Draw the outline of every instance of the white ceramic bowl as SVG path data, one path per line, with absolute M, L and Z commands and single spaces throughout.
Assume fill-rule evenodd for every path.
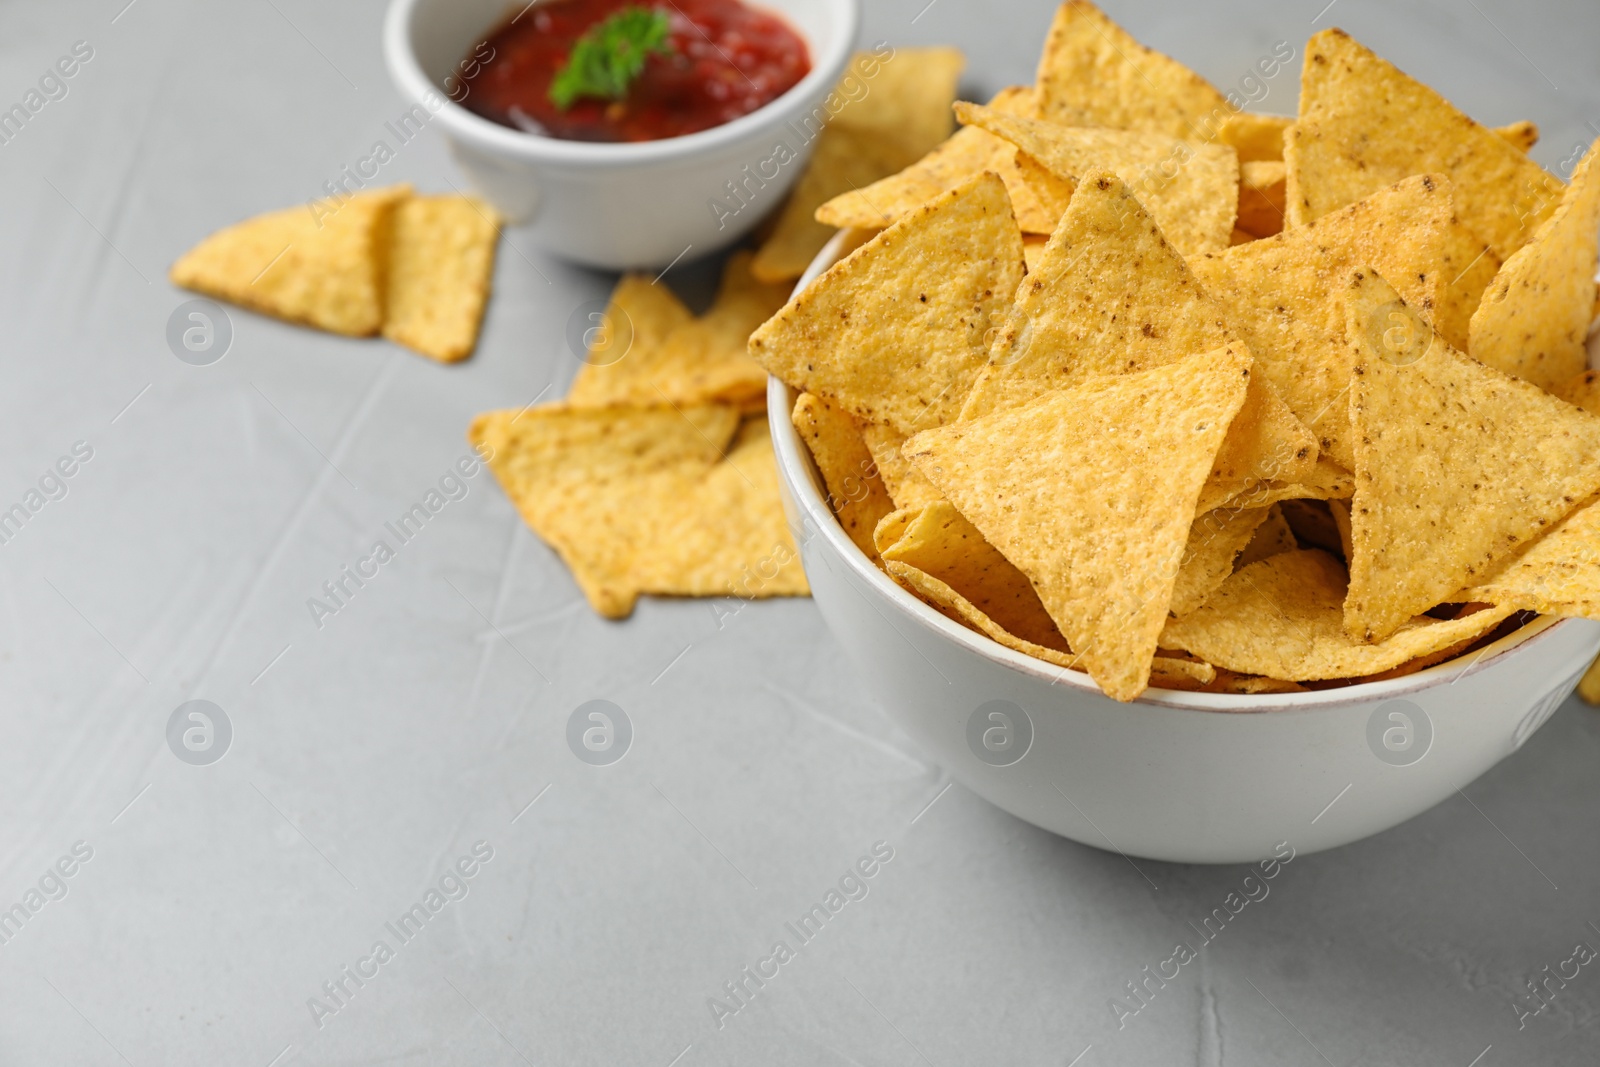
M 1243 862 L 1266 858 L 1283 842 L 1300 854 L 1335 847 L 1387 829 L 1439 803 L 1520 747 L 1571 692 L 1600 646 L 1600 622 L 1541 618 L 1469 657 L 1401 678 L 1320 692 L 1248 697 L 1151 689 L 1130 706 L 1107 699 L 1084 673 L 1061 669 L 1011 650 L 942 616 L 894 583 L 849 540 L 826 504 L 819 475 L 789 419 L 796 394 L 777 379 L 769 380 L 768 406 L 785 506 L 817 605 L 869 690 L 899 724 L 963 785 L 1021 819 L 1083 843 L 1136 856 L 1179 862 Z M 847 234 L 840 234 L 799 282 L 802 287 L 834 261 Z
M 545 251 L 583 264 L 610 269 L 662 267 L 687 253 L 697 257 L 733 243 L 777 205 L 807 163 L 825 98 L 846 68 L 859 23 L 859 0 L 755 0 L 759 5 L 785 18 L 807 40 L 813 68 L 799 84 L 766 106 L 731 122 L 687 136 L 642 143 L 598 144 L 542 137 L 500 126 L 449 99 L 461 95 L 458 65 L 483 37 L 523 4 L 499 0 L 391 0 L 384 27 L 384 55 L 390 74 L 408 105 L 415 103 L 424 123 L 440 127 L 472 185 L 514 225 L 529 225 L 533 242 Z M 745 203 L 729 194 L 729 181 L 744 183 Z M 772 162 L 781 143 L 794 155 L 780 166 Z

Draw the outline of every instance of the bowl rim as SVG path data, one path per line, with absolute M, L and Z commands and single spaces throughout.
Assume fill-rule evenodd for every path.
M 405 98 L 422 102 L 431 91 L 443 102 L 436 114 L 450 132 L 482 148 L 524 161 L 622 170 L 650 163 L 679 161 L 729 147 L 801 112 L 816 93 L 829 91 L 840 78 L 855 47 L 861 19 L 861 0 L 821 0 L 840 23 L 825 53 L 818 55 L 816 43 L 795 28 L 811 51 L 812 69 L 790 89 L 761 107 L 726 123 L 686 135 L 643 142 L 587 142 L 540 136 L 500 125 L 458 104 L 424 72 L 411 43 L 411 28 L 420 5 L 431 0 L 390 0 L 382 31 L 384 59 L 392 79 Z M 748 0 L 753 6 L 763 7 L 761 0 Z
M 817 488 L 814 462 L 789 418 L 798 393 L 778 378 L 768 375 L 768 419 L 779 475 L 818 536 L 824 537 L 857 578 L 904 617 L 994 663 L 1069 691 L 1082 691 L 1110 701 L 1085 671 L 1057 666 L 1002 645 L 991 638 L 951 620 L 894 582 L 850 539 Z M 1130 705 L 1150 705 L 1172 710 L 1231 714 L 1320 709 L 1370 703 L 1455 682 L 1504 661 L 1510 655 L 1546 641 L 1556 628 L 1582 620 L 1541 615 L 1482 649 L 1468 660 L 1458 657 L 1402 677 L 1325 690 L 1277 694 L 1232 694 L 1149 688 Z M 846 242 L 858 240 L 853 231 L 841 230 L 821 249 L 794 286 L 795 295 L 842 257 Z

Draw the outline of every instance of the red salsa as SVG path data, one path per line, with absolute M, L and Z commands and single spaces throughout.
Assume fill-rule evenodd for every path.
M 485 118 L 516 129 L 564 139 L 611 142 L 647 141 L 680 136 L 720 125 L 763 107 L 799 82 L 811 68 L 806 42 L 780 18 L 732 0 L 541 0 L 486 37 L 492 55 L 484 61 L 480 45 L 459 102 Z M 664 47 L 648 52 L 643 66 L 620 100 L 581 95 L 563 110 L 551 99 L 551 86 L 581 36 L 623 9 L 644 7 L 666 17 L 668 29 Z

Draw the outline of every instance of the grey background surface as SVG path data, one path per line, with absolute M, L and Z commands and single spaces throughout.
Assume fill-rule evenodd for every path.
M 1521 751 L 1439 808 L 1368 842 L 1295 861 L 1121 1030 L 1108 1003 L 1240 885 L 1244 870 L 1138 863 L 1037 832 L 954 786 L 873 706 L 809 600 L 750 604 L 646 601 L 625 624 L 594 618 L 556 558 L 526 530 L 484 474 L 319 630 L 305 605 L 464 454 L 472 414 L 562 392 L 577 367 L 561 336 L 569 312 L 612 280 L 547 260 L 508 234 L 478 355 L 444 368 L 379 341 L 341 340 L 234 311 L 232 351 L 212 367 L 181 364 L 163 340 L 169 314 L 187 298 L 165 283 L 166 265 L 205 233 L 261 210 L 302 203 L 374 142 L 402 105 L 380 64 L 378 0 L 107 0 L 40 3 L 0 2 L 0 103 L 9 106 L 79 39 L 94 57 L 0 154 L 0 508 L 11 505 L 80 440 L 94 456 L 0 553 L 0 909 L 20 900 L 80 840 L 94 853 L 0 952 L 0 1064 L 772 1064 L 1438 1064 L 1588 1064 L 1600 1057 L 1600 965 L 1590 964 L 1521 1030 L 1512 1000 L 1581 941 L 1600 946 L 1600 719 L 1571 702 Z M 1232 3 L 1107 5 L 1135 34 L 1229 89 L 1278 41 L 1339 23 L 1488 123 L 1535 118 L 1545 133 L 1534 155 L 1553 168 L 1600 129 L 1600 5 L 1501 1 Z M 900 0 L 868 4 L 865 40 L 959 44 L 970 56 L 969 95 L 1028 79 L 1052 5 Z M 719 1030 L 706 1006 L 880 840 L 895 852 L 855 900 Z M 632 751 L 610 768 L 582 764 L 564 742 L 568 714 L 594 697 L 625 707 L 636 729 Z M 230 751 L 210 767 L 180 763 L 164 739 L 173 708 L 198 697 L 224 707 L 235 731 Z M 404 945 L 386 929 L 481 839 L 494 850 L 457 899 Z M 439 192 L 462 180 L 434 132 L 404 147 L 381 175 Z M 307 1002 L 383 938 L 396 955 L 319 1027 Z M 1293 113 L 1295 70 L 1274 78 L 1261 108 Z M 711 272 L 686 264 L 667 280 L 693 293 Z

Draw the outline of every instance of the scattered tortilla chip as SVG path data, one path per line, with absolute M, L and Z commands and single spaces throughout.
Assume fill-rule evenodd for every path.
M 1600 705 L 1600 657 L 1597 657 L 1588 669 L 1579 683 L 1577 688 L 1580 698 L 1590 705 Z
M 637 367 L 654 365 L 667 338 L 674 330 L 693 319 L 691 313 L 666 286 L 653 283 L 647 275 L 624 274 L 619 280 L 599 318 L 592 321 L 584 362 L 569 391 L 568 403 L 581 406 L 604 406 L 628 401 L 629 391 L 623 387 Z M 611 373 L 588 369 L 612 365 L 631 356 L 635 362 L 628 367 Z
M 1188 142 L 1164 134 L 1088 127 L 1071 127 L 965 103 L 955 104 L 956 115 L 963 123 L 979 126 L 1017 146 L 1022 156 L 1045 167 L 1058 181 L 1039 190 L 1037 176 L 1022 166 L 1023 179 L 1034 185 L 1039 201 L 1056 212 L 1054 216 L 1031 221 L 1019 215 L 1019 222 L 1030 232 L 1052 233 L 1074 185 L 1087 173 L 1109 170 L 1121 178 L 1161 228 L 1163 235 L 1181 254 L 1190 255 L 1227 248 L 1238 204 L 1240 171 L 1234 151 L 1225 146 Z
M 1184 649 L 1226 670 L 1290 681 L 1302 681 L 1362 677 L 1388 670 L 1426 654 L 1486 634 L 1512 613 L 1510 609 L 1489 609 L 1460 619 L 1440 621 L 1425 617 L 1406 618 L 1381 644 L 1367 644 L 1351 639 L 1342 626 L 1347 574 L 1339 561 L 1319 549 L 1278 554 L 1237 571 L 1194 613 L 1168 621 L 1160 639 L 1163 647 Z
M 1237 214 L 1237 226 L 1255 238 L 1269 237 L 1283 230 L 1286 209 L 1285 166 L 1281 161 L 1260 161 L 1241 164 Z
M 1217 306 L 1203 293 L 1184 260 L 1120 179 L 1106 171 L 1085 175 L 1062 222 L 1049 241 L 1037 267 L 1016 292 L 1015 309 L 990 350 L 988 359 L 961 412 L 963 420 L 1018 406 L 1048 391 L 1081 383 L 1092 375 L 1142 370 L 1221 347 L 1230 339 Z
M 1203 286 L 1223 308 L 1228 323 L 1249 346 L 1262 376 L 1316 436 L 1323 453 L 1347 469 L 1353 464 L 1348 397 L 1352 356 L 1344 335 L 1344 317 L 1336 297 L 1351 270 L 1369 264 L 1399 280 L 1407 303 L 1425 310 L 1436 306 L 1444 232 L 1452 213 L 1449 184 L 1437 176 L 1418 175 L 1311 224 L 1196 259 L 1189 264 Z
M 1000 552 L 1027 576 L 1067 641 L 1105 693 L 1126 702 L 1144 690 L 1199 494 L 1229 424 L 1245 400 L 1250 363 L 1247 355 L 1225 349 L 1137 373 L 1097 377 L 1075 388 L 1050 392 L 1028 405 L 918 434 L 902 450 Z
M 1469 351 L 1473 358 L 1547 389 L 1567 381 L 1586 368 L 1586 342 L 1594 304 L 1594 275 L 1600 247 L 1600 169 L 1594 164 L 1600 153 L 1600 141 L 1596 141 L 1577 167 L 1557 209 L 1529 241 L 1504 263 L 1471 319 Z
M 1528 120 L 1521 120 L 1512 124 L 1491 128 L 1495 134 L 1525 153 L 1531 150 L 1539 142 L 1540 130 L 1537 124 Z
M 907 437 L 887 425 L 867 424 L 862 427 L 863 439 L 884 485 L 897 508 L 919 508 L 942 501 L 942 495 L 899 451 Z
M 1169 610 L 1174 615 L 1184 615 L 1200 607 L 1234 570 L 1235 560 L 1251 542 L 1257 530 L 1266 521 L 1270 508 L 1240 510 L 1220 509 L 1197 517 L 1193 523 L 1174 585 Z
M 1302 77 L 1299 118 L 1286 135 L 1284 158 L 1287 165 L 1288 227 L 1312 221 L 1415 174 L 1443 172 L 1452 180 L 1460 219 L 1504 260 L 1521 247 L 1555 209 L 1563 185 L 1508 141 L 1468 118 L 1433 90 L 1412 79 L 1344 33 L 1330 28 L 1309 39 Z
M 831 236 L 833 228 L 813 218 L 817 209 L 832 198 L 870 184 L 915 162 L 950 136 L 952 125 L 951 105 L 965 60 L 960 51 L 950 48 L 900 48 L 888 60 L 869 53 L 857 53 L 835 92 L 848 100 L 820 132 L 810 161 L 784 204 L 771 235 L 763 243 L 751 265 L 752 274 L 763 282 L 796 280 Z
M 1209 143 L 1235 110 L 1215 88 L 1181 63 L 1141 45 L 1092 4 L 1081 0 L 1069 0 L 1058 9 L 1047 36 L 1037 73 L 1040 117 L 1067 125 L 1142 130 Z
M 1024 271 L 1021 241 L 1003 185 L 995 175 L 985 173 L 924 205 L 827 270 L 749 338 L 749 353 L 772 373 L 797 388 L 821 396 L 861 419 L 884 423 L 907 435 L 951 420 L 984 362 L 990 327 L 1008 303 Z
M 1600 507 L 1591 501 L 1575 510 L 1525 551 L 1492 574 L 1488 580 L 1458 593 L 1459 599 L 1549 614 L 1600 619 Z
M 607 618 L 626 618 L 641 593 L 700 596 L 731 595 L 749 598 L 804 594 L 809 591 L 781 509 L 775 462 L 764 418 L 741 422 L 737 410 L 727 406 L 587 409 L 556 404 L 527 409 L 492 412 L 477 417 L 468 438 L 490 456 L 488 464 L 528 525 L 560 555 L 596 612 Z
M 377 335 L 384 321 L 383 256 L 387 252 L 393 208 L 412 193 L 408 184 L 354 194 L 340 203 L 323 202 L 310 208 L 301 206 L 260 215 L 211 234 L 174 263 L 169 273 L 173 284 L 279 318 L 350 336 Z
M 1271 556 L 1285 552 L 1298 550 L 1300 546 L 1289 524 L 1284 517 L 1283 504 L 1274 504 L 1266 509 L 1267 514 L 1261 525 L 1257 527 L 1250 542 L 1234 561 L 1234 569 L 1237 570 Z
M 872 535 L 878 524 L 894 507 L 862 438 L 861 426 L 848 414 L 809 393 L 801 393 L 790 416 L 810 452 L 823 478 L 830 506 L 853 542 L 871 559 L 877 555 Z
M 965 126 L 918 161 L 900 172 L 862 188 L 838 195 L 818 208 L 814 218 L 828 226 L 883 229 L 909 212 L 940 195 L 952 191 L 985 170 L 1001 172 L 1008 162 L 1014 169 L 1015 147 L 981 129 Z M 1013 86 L 1002 91 L 989 101 L 989 107 L 1020 114 L 1031 114 L 1034 106 L 1034 90 Z
M 883 550 L 884 565 L 895 577 L 910 582 L 914 591 L 932 599 L 935 608 L 955 610 L 958 620 L 971 624 L 997 640 L 996 628 L 1030 645 L 1043 647 L 1067 657 L 1071 650 L 1026 577 L 999 552 L 946 500 L 925 507 L 907 526 L 896 542 Z M 911 568 L 936 580 L 958 596 L 961 602 L 944 595 L 939 589 L 907 573 Z
M 1452 350 L 1414 317 L 1408 343 L 1391 347 L 1394 316 L 1409 314 L 1383 277 L 1357 271 L 1346 290 L 1347 329 L 1356 359 L 1351 411 L 1355 432 L 1356 489 L 1352 509 L 1351 581 L 1345 612 L 1350 634 L 1368 642 L 1382 640 L 1417 615 L 1497 570 L 1497 565 L 1549 528 L 1600 487 L 1600 419 Z
M 1234 148 L 1241 163 L 1282 161 L 1285 130 L 1295 122 L 1293 118 L 1267 114 L 1239 112 L 1231 115 L 1222 126 L 1218 134 L 1218 141 Z
M 435 196 L 404 199 L 393 208 L 387 270 L 383 336 L 435 360 L 453 362 L 466 358 L 474 349 L 491 286 L 499 221 L 491 208 L 477 199 L 461 196 Z
M 1552 390 L 1553 394 L 1594 415 L 1600 415 L 1600 371 L 1585 370 Z
M 752 331 L 783 304 L 788 286 L 759 283 L 749 274 L 750 252 L 736 252 L 726 262 L 717 298 L 704 316 L 678 318 L 676 308 L 682 308 L 670 294 L 654 293 L 635 276 L 626 276 L 615 291 L 606 314 L 612 335 L 604 344 L 622 345 L 627 324 L 631 322 L 631 344 L 615 359 L 610 351 L 592 354 L 576 377 L 568 397 L 569 403 L 585 406 L 761 402 L 765 392 L 766 372 L 746 355 L 746 340 Z M 662 337 L 659 329 L 676 320 Z

